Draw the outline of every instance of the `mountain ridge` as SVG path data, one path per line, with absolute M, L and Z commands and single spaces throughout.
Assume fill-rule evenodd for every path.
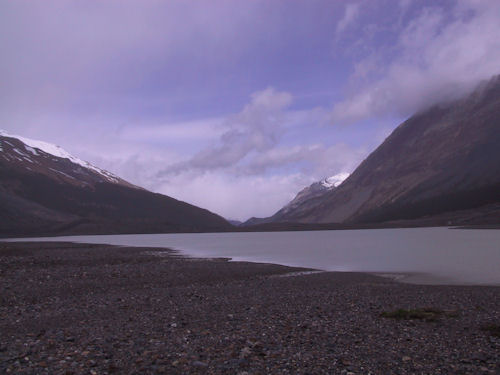
M 228 230 L 232 227 L 225 219 L 209 211 L 161 194 L 153 193 L 132 184 L 106 171 L 81 160 L 68 153 L 61 148 L 42 141 L 27 140 L 31 146 L 3 131 L 0 135 L 0 235 L 7 236 L 70 234 L 148 233 L 208 231 Z

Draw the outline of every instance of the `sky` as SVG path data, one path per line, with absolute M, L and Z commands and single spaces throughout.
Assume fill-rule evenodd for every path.
M 57 144 L 78 157 L 114 173 L 135 184 L 208 209 L 227 218 L 241 220 L 272 215 L 307 185 L 329 176 L 351 171 L 405 119 L 437 102 L 451 100 L 471 91 L 477 83 L 500 73 L 500 0 L 351 0 L 251 0 L 166 0 L 55 0 L 49 1 L 0 0 L 0 130 Z

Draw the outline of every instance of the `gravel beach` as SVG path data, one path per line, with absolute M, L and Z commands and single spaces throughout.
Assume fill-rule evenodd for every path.
M 62 243 L 0 243 L 0 373 L 31 374 L 500 374 L 500 287 L 411 285 L 368 274 L 332 272 L 301 274 L 305 270 L 276 265 L 228 261 L 224 259 L 186 259 L 169 250 Z

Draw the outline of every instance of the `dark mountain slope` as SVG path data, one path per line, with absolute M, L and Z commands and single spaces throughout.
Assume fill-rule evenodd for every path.
M 230 224 L 221 217 L 208 211 L 160 194 L 156 194 L 137 187 L 107 172 L 76 159 L 62 158 L 27 145 L 20 140 L 3 134 L 0 139 L 0 235 L 31 235 L 71 233 L 138 233 L 223 230 L 230 228 Z
M 338 188 L 311 202 L 302 202 L 301 209 L 289 212 L 278 221 L 313 223 L 376 223 L 392 221 L 428 219 L 433 216 L 446 220 L 446 213 L 457 219 L 453 212 L 463 211 L 465 215 L 473 215 L 475 222 L 482 222 L 476 211 L 500 202 L 500 78 L 497 77 L 482 85 L 471 95 L 459 101 L 435 106 L 410 118 L 399 126 Z M 490 214 L 487 221 L 500 221 L 500 217 Z M 467 223 L 467 218 L 462 216 L 461 221 Z

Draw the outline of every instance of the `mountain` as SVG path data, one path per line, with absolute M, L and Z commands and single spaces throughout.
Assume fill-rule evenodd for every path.
M 300 200 L 298 206 L 291 203 L 270 218 L 264 219 L 268 222 L 322 223 L 362 224 L 369 223 L 401 223 L 421 225 L 480 224 L 500 224 L 500 77 L 495 77 L 488 82 L 483 83 L 469 96 L 456 101 L 436 105 L 411 117 L 396 128 L 388 138 L 360 164 L 358 168 L 337 188 L 318 196 Z
M 314 183 L 300 191 L 295 197 L 295 198 L 272 216 L 267 218 L 259 218 L 253 217 L 244 222 L 242 226 L 249 226 L 267 223 L 285 221 L 290 213 L 295 214 L 295 215 L 305 209 L 306 210 L 310 209 L 316 202 L 321 202 L 320 198 L 340 185 L 349 175 L 349 173 L 340 173 L 338 174 Z
M 208 211 L 163 195 L 150 192 L 127 182 L 111 173 L 94 166 L 71 155 L 60 147 L 48 143 L 11 135 L 0 130 L 0 236 L 27 235 L 106 233 L 137 233 L 226 230 L 232 226 L 221 217 Z
M 288 213 L 300 211 L 304 203 L 310 204 L 314 201 L 317 200 L 340 185 L 349 175 L 349 173 L 342 173 L 335 175 L 314 183 L 299 192 L 294 199 L 277 212 L 274 216 L 277 217 L 285 217 Z

